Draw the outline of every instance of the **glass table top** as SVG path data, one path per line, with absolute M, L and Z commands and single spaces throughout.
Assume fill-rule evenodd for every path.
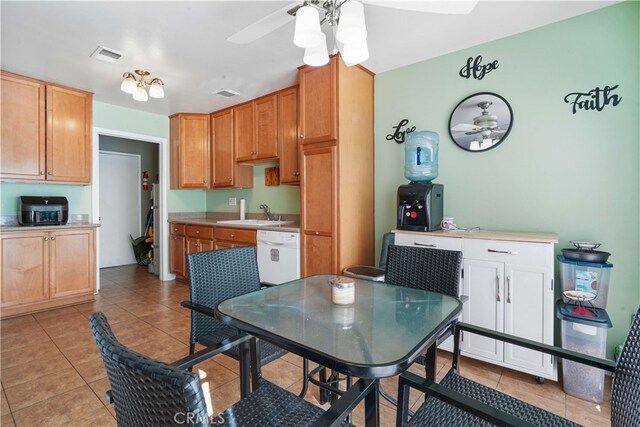
M 330 360 L 335 361 L 337 365 L 331 366 L 357 376 L 390 376 L 402 371 L 426 348 L 426 344 L 434 340 L 435 334 L 452 321 L 460 312 L 462 305 L 458 299 L 437 293 L 389 285 L 379 282 L 355 279 L 355 301 L 352 305 L 340 306 L 332 303 L 330 279 L 336 275 L 319 275 L 294 281 L 230 299 L 220 304 L 217 309 L 218 314 L 224 321 L 255 335 L 269 340 L 319 363 Z

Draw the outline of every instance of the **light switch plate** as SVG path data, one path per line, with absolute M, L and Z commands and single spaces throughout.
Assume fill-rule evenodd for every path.
M 230 197 L 228 200 L 228 205 L 231 206 L 235 206 L 237 203 L 237 198 L 235 197 Z

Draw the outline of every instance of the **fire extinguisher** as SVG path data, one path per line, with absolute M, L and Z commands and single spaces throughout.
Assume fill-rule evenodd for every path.
M 149 176 L 147 171 L 144 171 L 142 175 L 142 190 L 149 190 L 149 186 L 148 181 Z

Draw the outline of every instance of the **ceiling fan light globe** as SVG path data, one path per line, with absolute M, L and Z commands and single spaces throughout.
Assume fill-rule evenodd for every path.
M 326 42 L 326 36 L 322 33 L 321 41 L 318 45 L 311 47 L 305 49 L 305 53 L 303 59 L 304 63 L 311 66 L 321 66 L 327 64 L 329 61 L 329 57 Z
M 365 23 L 364 10 L 363 4 L 357 0 L 351 0 L 344 3 L 340 8 L 340 15 L 337 32 L 336 33 L 336 39 L 342 43 L 347 44 L 364 41 L 367 37 L 367 32 Z
M 120 87 L 123 92 L 131 94 L 134 94 L 136 90 L 137 86 L 137 84 L 133 76 L 127 76 L 122 80 L 121 87 Z
M 470 144 L 469 150 L 473 151 L 477 151 L 480 150 L 480 142 L 476 140 L 472 140 Z
M 144 102 L 148 101 L 148 95 L 146 91 L 143 87 L 139 86 L 138 86 L 134 94 L 133 95 L 133 99 L 137 101 Z
M 152 82 L 151 86 L 149 88 L 149 96 L 155 98 L 160 99 L 165 97 L 163 88 L 161 84 L 157 82 Z
M 296 22 L 293 42 L 297 47 L 308 48 L 318 45 L 322 40 L 322 32 L 320 28 L 320 20 L 318 10 L 310 6 L 306 6 L 299 8 L 296 14 Z
M 342 57 L 348 67 L 349 66 L 359 64 L 365 61 L 369 58 L 369 52 L 366 40 L 364 40 L 345 44 L 342 53 Z

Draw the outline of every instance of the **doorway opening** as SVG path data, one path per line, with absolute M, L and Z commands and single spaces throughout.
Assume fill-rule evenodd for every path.
M 92 204 L 92 221 L 100 223 L 96 240 L 97 280 L 99 291 L 99 269 L 118 265 L 135 264 L 137 260 L 132 247 L 131 238 L 135 239 L 149 234 L 153 234 L 153 264 L 147 269 L 160 277 L 161 281 L 171 280 L 176 277 L 169 272 L 168 259 L 168 211 L 167 207 L 169 147 L 167 139 L 102 128 L 94 128 Z M 143 182 L 143 175 L 148 178 Z M 156 194 L 152 201 L 152 194 Z

